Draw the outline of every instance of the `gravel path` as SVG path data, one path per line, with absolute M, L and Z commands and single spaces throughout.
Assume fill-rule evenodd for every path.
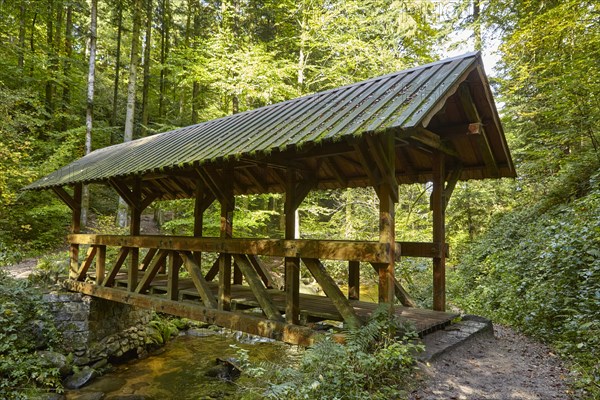
M 427 366 L 422 366 L 423 383 L 419 389 L 411 394 L 410 400 L 467 399 L 496 399 L 541 400 L 570 399 L 574 398 L 567 385 L 568 373 L 558 356 L 554 355 L 548 347 L 502 326 L 494 325 L 495 337 L 478 337 L 448 352 Z

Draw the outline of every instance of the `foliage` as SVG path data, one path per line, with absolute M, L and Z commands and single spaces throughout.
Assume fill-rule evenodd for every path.
M 454 283 L 454 296 L 459 306 L 469 312 L 481 313 L 501 322 L 514 326 L 528 334 L 550 343 L 564 356 L 573 361 L 582 375 L 580 381 L 592 394 L 600 395 L 600 373 L 597 362 L 600 356 L 600 251 L 600 174 L 597 164 L 586 163 L 561 174 L 551 192 L 556 193 L 529 206 L 523 206 L 499 218 L 490 230 L 475 242 L 458 267 Z
M 423 346 L 415 344 L 416 334 L 398 320 L 390 317 L 386 307 L 381 307 L 373 315 L 371 320 L 363 327 L 345 332 L 345 344 L 338 343 L 332 335 L 326 335 L 305 352 L 297 368 L 283 368 L 266 364 L 252 366 L 242 351 L 240 355 L 245 368 L 244 372 L 269 383 L 267 388 L 255 388 L 243 398 L 254 398 L 258 393 L 263 398 L 279 399 L 283 398 L 298 399 L 355 399 L 359 398 L 382 399 L 396 398 L 405 395 L 404 391 L 414 368 L 414 356 Z
M 41 357 L 36 355 L 35 351 L 44 348 L 51 348 L 58 344 L 59 336 L 55 328 L 46 305 L 41 300 L 41 294 L 26 281 L 12 279 L 0 270 L 0 397 L 8 399 L 27 399 L 32 394 L 40 391 L 55 390 L 62 390 L 59 372 L 57 368 L 46 365 Z
M 179 330 L 178 326 L 182 326 L 178 319 L 154 313 L 147 329 L 149 334 L 146 340 L 147 344 L 161 345 L 165 344 L 174 337 L 175 337 Z

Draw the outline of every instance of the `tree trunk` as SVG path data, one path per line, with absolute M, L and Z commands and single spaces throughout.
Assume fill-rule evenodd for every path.
M 474 0 L 473 7 L 473 23 L 474 43 L 475 51 L 482 51 L 483 44 L 482 39 L 481 31 L 480 14 L 480 0 Z
M 137 69 L 139 58 L 139 40 L 141 20 L 140 12 L 141 8 L 141 0 L 134 0 L 133 5 L 133 17 L 132 40 L 130 62 L 129 78 L 127 94 L 127 105 L 124 134 L 124 142 L 130 142 L 133 138 L 135 111 L 136 84 L 137 74 Z M 120 198 L 118 213 L 118 224 L 122 227 L 126 226 L 127 222 L 127 204 Z
M 69 3 L 66 13 L 65 42 L 65 58 L 63 64 L 63 70 L 64 78 L 62 99 L 63 105 L 63 114 L 70 106 L 71 99 L 70 96 L 71 82 L 69 77 L 71 64 L 72 53 L 73 49 L 72 42 L 72 28 L 73 30 L 72 11 L 73 8 L 71 3 Z M 63 116 L 62 126 L 62 130 L 68 130 L 67 119 Z
M 18 67 L 21 73 L 23 69 L 24 65 L 25 41 L 25 37 L 26 31 L 25 26 L 26 10 L 24 0 L 22 0 L 20 5 L 19 24 L 19 35 L 18 40 L 19 44 L 18 63 Z
M 94 97 L 95 75 L 96 52 L 97 32 L 97 0 L 91 0 L 91 4 L 89 52 L 89 61 L 86 112 L 86 126 L 85 149 L 85 155 L 89 154 L 92 150 L 92 131 L 93 115 Z M 89 186 L 83 185 L 82 199 L 81 222 L 83 226 L 87 226 L 87 221 L 89 205 Z
M 54 0 L 49 0 L 47 8 L 46 37 L 46 41 L 47 47 L 46 52 L 48 60 L 47 78 L 45 88 L 45 103 L 46 111 L 51 114 L 53 113 L 54 78 L 53 73 L 53 58 L 55 57 L 53 49 L 54 43 L 53 37 L 54 33 L 53 23 L 54 21 Z
M 31 31 L 29 39 L 30 50 L 31 58 L 32 62 L 30 63 L 28 75 L 30 78 L 33 77 L 34 70 L 35 64 L 36 63 L 32 61 L 35 59 L 35 42 L 34 37 L 36 29 L 37 28 L 35 28 L 38 15 L 36 11 L 33 17 L 31 25 Z
M 194 81 L 192 91 L 192 124 L 198 124 L 198 106 L 200 91 L 200 84 L 198 81 Z M 196 8 L 194 8 L 194 12 L 193 33 L 195 39 L 199 38 L 200 32 L 200 19 Z M 194 42 L 193 46 L 195 47 L 196 45 Z M 189 2 L 192 3 L 192 1 Z
M 150 82 L 151 47 L 152 17 L 152 0 L 147 0 L 146 9 L 146 26 L 144 46 L 143 65 L 143 71 L 144 75 L 143 77 L 142 100 L 142 108 L 141 135 L 146 137 L 147 131 L 147 127 L 149 123 L 149 111 L 148 102 Z
M 123 15 L 122 5 L 121 1 L 117 1 L 117 38 L 115 60 L 115 73 L 113 93 L 113 105 L 111 117 L 111 126 L 117 126 L 117 117 L 118 95 L 119 86 L 120 70 L 121 47 L 122 27 L 122 13 Z M 112 137 L 111 138 L 111 143 L 114 143 Z
M 170 10 L 170 4 L 169 0 L 162 0 L 162 13 L 161 40 L 161 51 L 160 60 L 161 66 L 159 90 L 159 119 L 162 121 L 165 115 L 164 104 L 166 85 L 166 77 L 167 71 L 165 65 L 168 57 L 169 47 Z

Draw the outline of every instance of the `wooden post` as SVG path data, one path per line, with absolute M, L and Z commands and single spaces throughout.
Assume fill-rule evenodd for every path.
M 395 216 L 394 203 L 391 196 L 391 192 L 387 185 L 381 185 L 377 192 L 380 200 L 379 223 L 380 236 L 379 239 L 380 243 L 390 244 L 390 261 L 385 264 L 378 264 L 379 280 L 379 295 L 378 297 L 379 303 L 386 303 L 390 305 L 390 311 L 392 310 L 395 296 L 394 287 L 394 272 L 395 250 Z
M 380 201 L 379 214 L 379 242 L 388 245 L 389 262 L 385 264 L 378 264 L 379 280 L 379 303 L 385 303 L 389 305 L 390 313 L 392 313 L 395 294 L 394 276 L 395 272 L 395 200 L 397 197 L 397 185 L 395 177 L 395 155 L 394 138 L 391 134 L 381 137 L 381 145 L 378 157 L 382 178 L 381 183 L 375 188 Z
M 176 251 L 171 251 L 169 255 L 167 271 L 168 275 L 167 288 L 167 298 L 171 300 L 178 300 L 179 280 L 179 272 L 181 264 L 181 259 Z
M 233 170 L 229 169 L 223 175 L 221 185 L 225 197 L 219 199 L 221 206 L 220 238 L 232 238 L 232 226 L 235 201 L 233 193 Z M 218 310 L 229 310 L 231 301 L 231 291 L 232 259 L 230 254 L 223 253 L 219 258 L 219 277 L 218 300 Z
M 142 210 L 141 201 L 141 181 L 137 178 L 134 182 L 132 190 L 132 199 L 133 203 L 130 206 L 131 221 L 130 224 L 130 236 L 137 236 L 140 234 L 141 224 L 141 214 Z M 139 248 L 136 247 L 131 249 L 130 254 L 130 263 L 128 277 L 128 291 L 132 292 L 135 291 L 138 283 L 139 255 Z
M 82 192 L 82 184 L 75 184 L 73 189 L 72 216 L 72 220 L 71 233 L 75 234 L 80 233 L 81 227 L 81 214 Z M 69 275 L 70 279 L 76 279 L 78 275 L 79 265 L 79 244 L 70 244 L 69 250 L 70 262 L 70 270 Z
M 359 300 L 360 296 L 360 261 L 349 261 L 348 282 L 348 299 L 353 300 Z
M 445 175 L 444 166 L 444 154 L 436 150 L 433 155 L 432 164 L 433 173 L 432 178 L 433 188 L 431 198 L 431 206 L 433 217 L 433 241 L 435 246 L 438 250 L 436 255 L 433 259 L 433 309 L 437 311 L 445 311 L 445 220 L 444 179 Z
M 300 258 L 285 257 L 285 268 L 286 313 L 286 322 L 293 324 L 298 324 L 300 308 L 299 302 L 300 278 Z M 285 239 L 296 239 L 296 178 L 295 176 L 296 172 L 292 169 L 287 170 L 284 210 L 285 218 Z
M 105 274 L 106 249 L 105 245 L 98 246 L 98 252 L 96 258 L 96 284 L 101 285 L 104 280 Z
M 204 200 L 205 185 L 201 179 L 198 179 L 196 183 L 195 199 L 194 208 L 194 218 L 193 237 L 203 237 L 203 217 L 205 209 L 203 200 Z M 201 252 L 194 252 L 194 257 L 198 266 L 201 266 Z

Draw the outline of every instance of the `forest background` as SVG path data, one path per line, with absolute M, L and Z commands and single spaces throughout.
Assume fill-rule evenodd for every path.
M 282 101 L 440 59 L 457 48 L 492 51 L 499 60 L 491 80 L 518 173 L 514 180 L 459 182 L 447 211 L 447 239 L 451 247 L 448 298 L 452 307 L 490 317 L 545 341 L 570 362 L 578 383 L 593 396 L 600 396 L 600 148 L 600 5 L 595 1 L 553 0 L 482 1 L 312 0 L 229 0 L 225 1 L 177 0 L 0 0 L 0 266 L 62 248 L 69 218 L 69 210 L 50 193 L 19 191 L 23 186 L 94 149 Z M 378 202 L 370 189 L 314 192 L 300 206 L 301 238 L 376 239 Z M 277 195 L 241 196 L 236 203 L 234 236 L 281 237 L 282 197 Z M 397 212 L 398 240 L 430 240 L 429 184 L 402 186 Z M 90 186 L 88 230 L 115 232 L 118 196 L 106 188 Z M 431 272 L 429 263 L 407 259 L 397 264 L 397 274 L 422 306 L 431 306 Z M 188 201 L 160 202 L 152 209 L 163 233 L 190 234 L 193 207 Z M 212 209 L 205 220 L 206 235 L 218 235 L 217 209 Z M 95 77 L 93 97 L 88 90 L 89 75 Z M 94 54 L 95 74 L 90 74 L 90 54 Z

